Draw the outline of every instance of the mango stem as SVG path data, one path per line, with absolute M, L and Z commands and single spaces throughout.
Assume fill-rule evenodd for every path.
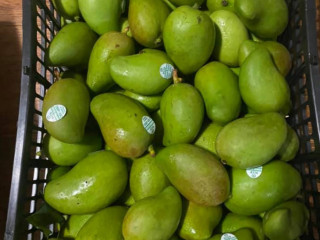
M 154 149 L 153 145 L 150 145 L 148 148 L 148 150 L 149 154 L 153 157 L 155 157 L 156 153 Z
M 127 34 L 129 32 L 130 28 L 129 26 L 125 28 L 122 30 L 122 33 Z
M 174 5 L 168 0 L 163 0 L 168 6 L 171 10 L 175 10 L 177 7 Z
M 61 79 L 61 75 L 59 71 L 57 71 L 59 70 L 55 68 L 54 71 L 54 80 L 57 81 Z
M 159 37 L 154 41 L 156 42 L 154 42 L 156 46 L 157 46 L 161 45 L 162 41 L 162 39 L 163 38 Z
M 182 78 L 178 77 L 178 71 L 179 70 L 175 69 L 173 71 L 173 80 L 174 84 L 180 83 L 184 80 Z

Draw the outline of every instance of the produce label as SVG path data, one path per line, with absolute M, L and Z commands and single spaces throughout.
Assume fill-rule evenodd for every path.
M 66 115 L 67 111 L 66 107 L 62 105 L 55 105 L 50 108 L 49 109 L 46 114 L 46 119 L 50 122 L 55 122 L 60 120 Z
M 221 240 L 237 240 L 237 237 L 234 235 L 230 233 L 226 233 L 221 236 Z
M 161 65 L 160 68 L 160 74 L 163 78 L 168 79 L 172 78 L 173 74 L 174 67 L 171 64 L 165 63 Z
M 153 120 L 153 119 L 148 116 L 143 116 L 142 118 L 142 122 L 143 126 L 148 133 L 150 134 L 154 134 L 155 130 L 156 130 L 156 126 L 154 121 Z
M 248 168 L 246 171 L 247 175 L 251 178 L 257 178 L 262 174 L 262 170 L 263 168 L 261 165 L 260 167 L 252 168 Z

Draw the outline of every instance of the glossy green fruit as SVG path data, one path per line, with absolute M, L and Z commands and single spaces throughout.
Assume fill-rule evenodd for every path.
M 144 198 L 157 195 L 170 184 L 169 180 L 167 178 L 164 174 L 158 167 L 155 162 L 155 157 L 151 156 L 150 154 L 146 154 L 146 155 L 140 158 L 134 160 L 133 163 L 130 174 L 130 188 L 135 201 L 138 201 Z
M 288 161 L 293 160 L 295 157 L 299 149 L 299 139 L 296 132 L 288 125 L 287 124 L 287 128 L 288 128 L 286 141 L 285 141 L 277 155 L 279 159 L 279 160 Z
M 123 240 L 122 231 L 122 223 L 125 215 L 127 211 L 127 207 L 119 206 L 112 206 L 99 211 L 92 216 L 85 224 L 81 229 L 76 238 L 76 240 Z
M 173 187 L 169 186 L 156 196 L 146 198 L 139 201 L 128 210 L 123 222 L 122 232 L 125 240 L 148 240 L 152 239 L 163 240 L 167 240 L 173 235 L 177 228 L 180 220 L 182 208 L 181 198 L 178 192 Z
M 234 1 L 236 0 L 207 0 L 206 5 L 210 12 L 213 12 L 219 10 L 225 10 L 234 11 Z
M 215 235 L 211 238 L 209 240 L 245 240 L 255 240 L 254 236 L 251 230 L 247 228 L 243 228 L 231 233 L 217 234 Z
M 230 166 L 242 169 L 263 165 L 275 157 L 286 140 L 287 134 L 287 125 L 283 116 L 277 113 L 266 113 L 264 114 L 260 114 L 250 117 L 238 119 L 226 125 L 220 132 L 216 141 L 216 145 L 217 153 L 224 162 Z
M 231 11 L 225 10 L 219 10 L 212 13 L 210 17 L 214 23 L 216 31 L 216 39 L 215 46 L 213 52 L 213 57 L 214 59 L 232 67 L 236 67 L 239 66 L 238 57 L 238 52 L 241 45 L 245 40 L 249 39 L 248 31 L 236 14 Z
M 202 125 L 204 114 L 204 104 L 201 96 L 197 89 L 192 86 L 192 85 L 184 83 L 176 83 L 167 88 L 162 97 L 160 105 L 161 116 L 164 128 L 164 132 L 163 145 L 166 146 L 179 143 L 189 143 L 193 141 L 197 135 Z
M 126 91 L 118 92 L 133 99 L 141 103 L 145 108 L 147 110 L 150 112 L 153 112 L 159 109 L 160 107 L 160 103 L 162 96 L 163 95 L 157 95 L 147 96 L 141 95 L 125 90 Z
M 130 28 L 133 36 L 136 41 L 142 45 L 149 48 L 154 48 L 158 47 L 162 45 L 162 33 L 165 21 L 169 15 L 170 11 L 167 5 L 161 0 L 130 0 L 129 6 L 128 19 Z
M 225 204 L 226 207 L 231 211 L 238 214 L 249 215 L 255 215 L 271 209 L 273 207 L 282 202 L 292 198 L 298 193 L 302 185 L 302 180 L 298 171 L 290 165 L 283 161 L 273 161 L 259 168 L 246 170 L 232 168 L 230 176 L 232 180 L 231 187 L 232 191 L 231 196 Z
M 42 114 L 44 125 L 49 134 L 55 138 L 66 143 L 79 143 L 83 139 L 85 132 L 85 128 L 89 113 L 90 96 L 88 91 L 84 84 L 75 79 L 61 79 L 53 84 L 46 93 L 43 103 Z
M 186 5 L 196 8 L 202 7 L 201 6 L 204 2 L 206 0 L 170 0 L 170 2 L 176 6 L 181 6 Z
M 92 31 L 86 23 L 80 22 L 75 22 L 67 25 L 61 29 L 53 39 L 45 53 L 45 61 L 48 66 L 58 66 L 73 67 L 82 69 L 87 67 L 91 51 L 97 38 L 96 34 Z
M 48 181 L 51 181 L 56 179 L 64 175 L 71 170 L 71 167 L 65 166 L 60 166 L 55 168 L 50 171 L 47 177 Z
M 82 15 L 86 22 L 90 27 L 93 30 L 100 35 L 101 35 L 107 32 L 114 31 L 120 31 L 120 17 L 123 10 L 125 4 L 124 0 L 79 0 L 79 7 Z
M 99 125 L 103 136 L 106 143 L 114 152 L 123 157 L 134 158 L 141 156 L 145 152 L 152 141 L 155 129 L 155 125 L 153 121 L 149 116 L 146 110 L 137 102 L 128 97 L 115 93 L 107 93 L 96 96 L 91 103 L 91 111 Z
M 201 66 L 205 64 L 211 55 L 215 44 L 215 28 L 209 16 L 205 13 L 187 6 L 181 6 L 176 9 L 170 14 L 165 23 L 163 32 L 163 36 L 165 48 L 168 55 L 173 61 L 181 72 L 184 74 L 190 74 L 196 72 Z
M 98 39 L 93 48 L 91 53 L 89 62 L 87 80 L 87 84 L 92 92 L 96 94 L 99 93 L 108 91 L 114 84 L 114 82 L 111 76 L 109 67 L 112 58 L 116 56 L 122 56 L 134 54 L 135 50 L 135 45 L 133 40 L 124 33 L 116 32 L 112 31 L 104 34 Z
M 277 206 L 271 210 L 266 213 L 263 219 L 263 229 L 266 235 L 269 239 L 276 240 L 295 240 L 305 232 L 307 228 L 310 215 L 308 210 L 304 204 L 299 202 L 293 201 L 288 201 Z
M 196 74 L 194 82 L 195 87 L 199 90 L 204 100 L 206 108 L 206 112 L 208 116 L 212 121 L 223 124 L 231 121 L 238 117 L 240 112 L 242 103 L 239 89 L 237 76 L 225 65 L 219 62 L 211 62 L 206 65 L 199 69 L 199 70 Z
M 216 206 L 224 202 L 229 196 L 230 185 L 228 173 L 223 166 L 213 154 L 201 148 L 188 144 L 177 144 L 165 148 L 159 152 L 156 157 L 156 161 L 161 170 L 163 171 L 170 181 L 186 199 L 200 205 L 209 206 Z
M 69 216 L 64 228 L 62 228 L 61 235 L 63 238 L 70 239 L 75 239 L 80 230 L 85 224 L 93 215 L 94 214 L 86 214 L 84 215 L 73 215 Z
M 55 209 L 64 214 L 86 214 L 95 212 L 111 204 L 119 198 L 124 191 L 126 186 L 128 177 L 126 161 L 110 151 L 99 151 L 89 155 L 73 167 L 68 173 L 57 179 L 50 182 L 46 185 L 44 196 L 46 202 Z
M 249 107 L 257 113 L 272 112 L 280 112 L 287 114 L 290 109 L 291 104 L 290 95 L 290 90 L 285 79 L 275 66 L 271 55 L 266 48 L 261 47 L 253 51 L 247 58 L 241 67 L 239 78 L 239 87 L 242 98 L 248 107 Z
M 212 206 L 208 207 L 199 205 L 189 201 L 186 201 L 183 210 L 182 217 L 179 228 L 178 232 L 180 237 L 184 239 L 193 240 L 200 240 L 207 239 L 212 235 L 213 231 L 220 221 L 222 217 L 222 206 Z
M 53 0 L 53 5 L 54 3 L 55 8 L 60 15 L 67 19 L 74 20 L 76 20 L 80 18 L 80 12 L 78 2 L 78 0 Z

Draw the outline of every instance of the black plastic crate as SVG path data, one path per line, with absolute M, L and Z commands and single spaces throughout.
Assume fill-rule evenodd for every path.
M 60 27 L 60 19 L 50 0 L 23 0 L 23 51 L 21 85 L 20 104 L 16 144 L 7 222 L 4 240 L 23 239 L 42 239 L 42 233 L 34 228 L 26 222 L 25 218 L 37 210 L 43 202 L 42 195 L 48 171 L 52 166 L 51 162 L 41 158 L 38 153 L 42 146 L 42 138 L 45 131 L 42 120 L 41 113 L 43 97 L 46 91 L 54 81 L 54 68 L 45 66 L 44 61 L 44 51 Z M 301 197 L 309 208 L 311 217 L 307 233 L 300 239 L 305 240 L 320 240 L 320 103 L 320 77 L 317 51 L 316 26 L 316 7 L 315 0 L 287 0 L 290 14 L 290 19 L 288 27 L 280 39 L 282 43 L 286 45 L 290 52 L 293 60 L 293 67 L 287 78 L 291 89 L 293 108 L 287 119 L 290 124 L 297 132 L 300 139 L 300 152 L 292 163 L 300 172 L 303 178 L 303 189 L 301 193 Z

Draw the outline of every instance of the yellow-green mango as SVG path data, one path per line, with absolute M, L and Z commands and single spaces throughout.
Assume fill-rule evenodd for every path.
M 224 202 L 229 197 L 230 183 L 228 173 L 224 167 L 213 154 L 206 150 L 190 144 L 176 144 L 165 148 L 158 153 L 156 157 L 156 162 L 159 167 L 165 174 L 171 182 L 186 199 L 200 205 L 209 206 L 216 206 Z
M 160 193 L 158 195 L 142 199 L 133 205 L 128 211 L 124 219 L 122 229 L 123 235 L 125 240 L 151 240 L 149 239 L 165 240 L 169 239 L 174 233 L 179 225 L 182 209 L 181 197 L 174 187 L 169 186 Z
M 162 96 L 163 95 L 156 95 L 146 96 L 138 94 L 125 90 L 126 91 L 118 92 L 133 99 L 139 102 L 144 106 L 147 111 L 152 112 L 153 112 L 159 109 L 160 107 L 160 103 Z
M 228 165 L 237 168 L 244 169 L 259 166 L 265 164 L 275 157 L 286 140 L 287 134 L 287 125 L 283 116 L 277 113 L 266 113 L 264 114 L 259 114 L 249 117 L 238 119 L 226 125 L 220 132 L 217 137 L 216 144 L 216 149 L 218 154 L 222 160 L 224 162 Z
M 268 49 L 268 50 L 272 56 L 275 65 L 280 73 L 284 76 L 286 76 L 289 72 L 292 66 L 292 62 L 290 53 L 286 47 L 280 43 L 279 43 L 275 41 L 269 41 L 257 42 L 250 40 L 245 40 L 241 45 L 239 49 L 239 62 L 240 66 L 241 66 L 248 56 L 256 49 L 262 46 Z
M 245 40 L 249 39 L 248 31 L 244 25 L 235 13 L 231 11 L 225 10 L 219 10 L 213 12 L 210 16 L 215 26 L 216 32 L 216 39 L 214 48 L 213 53 L 213 58 L 218 61 L 232 67 L 236 67 L 239 66 L 238 57 L 238 53 L 240 46 Z
M 181 6 L 186 5 L 196 8 L 200 8 L 202 4 L 203 4 L 205 0 L 170 0 L 170 2 L 176 6 Z
M 259 217 L 253 216 L 246 216 L 233 213 L 228 213 L 223 219 L 219 227 L 220 232 L 225 233 L 231 233 L 236 231 L 240 229 L 246 228 L 251 230 L 253 235 L 253 239 L 256 240 L 264 240 L 265 238 L 264 231 L 263 233 L 262 221 Z
M 294 240 L 301 236 L 305 232 L 307 228 L 310 215 L 308 210 L 304 204 L 296 201 L 289 201 L 278 205 L 274 208 L 266 213 L 263 219 L 263 229 L 266 235 L 269 239 L 276 240 Z
M 62 237 L 68 239 L 75 239 L 80 230 L 85 224 L 93 215 L 94 214 L 86 214 L 82 215 L 70 215 L 64 226 L 62 229 L 61 234 Z
M 225 10 L 234 11 L 234 1 L 236 0 L 207 0 L 206 5 L 210 12 L 214 12 L 215 11 L 224 9 Z
M 218 62 L 210 62 L 198 70 L 195 77 L 194 83 L 195 87 L 199 90 L 204 100 L 207 115 L 212 121 L 223 124 L 227 123 L 237 118 L 240 112 L 242 104 L 238 83 L 237 77 L 227 66 L 222 63 Z
M 45 128 L 51 136 L 65 143 L 79 143 L 83 139 L 85 132 L 85 128 L 89 114 L 90 96 L 88 91 L 85 85 L 77 80 L 69 78 L 67 79 L 62 79 L 56 82 L 50 87 L 45 96 L 43 101 L 42 116 Z
M 94 46 L 91 53 L 89 62 L 87 78 L 87 84 L 92 92 L 96 94 L 99 93 L 108 91 L 114 84 L 113 80 L 110 73 L 110 68 L 109 68 L 111 60 L 116 56 L 121 56 L 134 54 L 135 50 L 135 45 L 133 40 L 125 34 L 123 33 L 111 31 L 102 35 L 97 41 Z
M 60 66 L 79 68 L 87 68 L 88 63 L 91 51 L 97 38 L 96 34 L 92 31 L 86 23 L 80 22 L 75 22 L 67 25 L 62 28 L 53 39 L 45 53 L 45 61 L 48 66 Z
M 128 17 L 129 24 L 131 32 L 135 40 L 142 45 L 149 48 L 156 48 L 162 45 L 162 33 L 165 21 L 169 15 L 170 11 L 167 5 L 161 0 L 130 0 L 129 4 Z
M 201 128 L 204 116 L 204 104 L 201 96 L 197 89 L 191 85 L 186 83 L 176 83 L 167 88 L 162 97 L 160 104 L 160 109 L 163 126 L 164 130 L 163 145 L 166 146 L 179 143 L 191 143 L 195 139 Z
M 246 105 L 257 113 L 274 112 L 280 112 L 287 114 L 290 109 L 291 104 L 290 99 L 290 90 L 288 84 L 282 74 L 279 72 L 274 63 L 271 55 L 267 49 L 263 47 L 256 49 L 249 55 L 241 66 L 239 78 L 239 87 L 242 98 Z
M 67 166 L 60 166 L 58 167 L 57 167 L 53 169 L 48 173 L 47 180 L 50 181 L 54 180 L 64 175 L 71 170 L 71 167 Z
M 120 31 L 120 18 L 121 14 L 124 9 L 125 5 L 125 0 L 79 0 L 79 7 L 82 15 L 84 19 L 91 29 L 100 35 L 101 35 L 107 32 L 114 31 Z
M 46 156 L 56 164 L 60 166 L 70 166 L 74 165 L 78 162 L 84 158 L 90 153 L 102 149 L 102 138 L 99 132 L 95 131 L 91 131 L 87 130 L 83 138 L 79 143 L 75 143 L 71 144 L 60 141 L 52 136 L 47 134 L 44 139 L 43 144 L 44 151 Z
M 47 184 L 44 193 L 44 199 L 50 206 L 62 213 L 67 214 L 87 214 L 95 212 L 115 202 L 121 195 L 124 191 L 127 183 L 128 175 L 126 161 L 111 151 L 99 151 L 88 155 L 88 156 L 79 162 L 66 174 L 52 181 Z
M 276 160 L 257 168 L 245 170 L 241 169 L 232 168 L 230 175 L 231 181 L 231 197 L 225 202 L 225 206 L 232 212 L 244 215 L 256 215 L 269 210 L 278 204 L 294 197 L 299 191 L 302 185 L 302 180 L 298 171 L 286 162 Z
M 255 240 L 254 236 L 251 230 L 247 228 L 243 228 L 231 233 L 217 234 L 211 238 L 207 240 Z
M 277 155 L 277 156 L 279 159 L 280 160 L 287 161 L 287 162 L 294 159 L 299 149 L 299 139 L 296 132 L 288 125 L 287 126 L 288 130 L 287 132 L 287 136 L 286 140 L 279 151 Z
M 281 34 L 285 29 L 288 23 L 288 8 L 285 0 L 236 0 L 234 7 L 237 14 L 241 19 L 248 29 L 252 32 L 257 36 L 264 39 L 271 39 L 275 38 Z
M 78 20 L 80 17 L 80 12 L 78 2 L 78 0 L 53 0 L 53 5 L 54 3 L 55 8 L 60 15 L 67 19 L 74 20 Z
M 99 211 L 92 216 L 84 225 L 79 232 L 75 239 L 78 240 L 124 240 L 122 233 L 122 224 L 123 220 L 128 208 L 123 206 L 112 206 Z
M 222 206 L 202 206 L 194 203 L 190 201 L 186 201 L 183 205 L 183 210 L 180 225 L 178 232 L 180 237 L 187 240 L 200 240 L 207 239 L 212 235 L 213 231 L 219 223 L 222 217 Z
M 119 86 L 126 90 L 133 92 L 137 94 L 146 95 L 155 95 L 160 93 L 164 90 L 172 83 L 173 71 L 174 70 L 173 63 L 170 59 L 165 52 L 159 50 L 149 49 L 144 49 L 139 53 L 134 55 L 128 56 L 118 56 L 112 59 L 110 66 L 110 72 L 113 79 Z
M 147 149 L 153 140 L 154 132 L 156 127 L 149 115 L 142 105 L 129 97 L 115 93 L 107 93 L 96 96 L 91 103 L 91 111 L 99 125 L 103 136 L 106 143 L 114 152 L 123 157 L 134 158 L 141 156 Z
M 206 13 L 188 6 L 182 6 L 177 8 L 170 14 L 165 23 L 163 33 L 163 38 L 166 51 L 168 55 L 173 61 L 181 72 L 184 74 L 190 74 L 195 72 L 207 62 L 212 53 L 215 43 L 215 28 L 211 19 Z

